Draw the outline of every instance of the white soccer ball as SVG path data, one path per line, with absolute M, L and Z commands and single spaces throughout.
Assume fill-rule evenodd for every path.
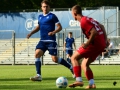
M 66 88 L 68 84 L 68 82 L 67 78 L 62 76 L 62 77 L 57 78 L 56 82 L 56 86 L 59 88 Z

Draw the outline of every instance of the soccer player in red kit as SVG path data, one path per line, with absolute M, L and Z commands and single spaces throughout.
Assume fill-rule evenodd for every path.
M 99 54 L 101 54 L 103 50 L 104 50 L 107 45 L 107 37 L 104 26 L 103 25 L 99 23 L 95 20 L 89 17 L 85 16 L 82 15 L 82 10 L 80 6 L 78 5 L 76 5 L 72 7 L 72 14 L 75 20 L 78 20 L 80 22 L 80 26 L 82 30 L 82 31 L 85 35 L 88 40 L 79 47 L 76 52 L 72 55 L 71 60 L 73 66 L 73 70 L 76 78 L 76 81 L 72 84 L 69 85 L 69 87 L 83 86 L 84 84 L 82 80 L 81 74 L 81 70 L 82 68 L 84 72 L 86 77 L 89 82 L 89 85 L 85 88 L 87 89 L 96 88 L 96 86 L 94 82 L 93 73 L 89 66 L 96 58 Z M 83 58 L 82 62 L 81 63 L 80 65 L 79 61 L 81 59 Z

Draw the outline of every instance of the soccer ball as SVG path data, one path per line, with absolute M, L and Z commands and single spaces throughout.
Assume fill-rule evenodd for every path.
M 62 77 L 57 78 L 56 82 L 56 86 L 59 88 L 66 88 L 68 84 L 68 82 L 67 78 L 62 76 Z

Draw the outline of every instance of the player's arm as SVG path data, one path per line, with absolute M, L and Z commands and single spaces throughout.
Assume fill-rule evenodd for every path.
M 66 49 L 66 41 L 64 44 L 63 50 L 65 51 Z
M 74 44 L 74 48 L 76 51 L 76 46 L 74 41 L 73 46 Z
M 83 48 L 87 48 L 88 45 L 93 42 L 94 39 L 97 34 L 98 34 L 96 29 L 94 28 L 93 27 L 90 31 L 90 36 L 87 42 L 82 45 Z
M 75 51 L 76 49 L 76 47 L 75 40 L 74 38 L 73 44 Z
M 30 36 L 31 38 L 31 34 L 32 35 L 37 32 L 38 32 L 40 28 L 38 24 L 36 27 L 36 28 L 31 31 L 27 36 L 28 40 Z
M 57 23 L 56 26 L 57 27 L 53 32 L 49 32 L 48 35 L 53 35 L 57 33 L 62 30 L 62 27 L 60 23 Z
M 62 27 L 60 23 L 57 23 L 56 26 L 57 26 L 56 30 L 52 31 L 55 33 L 60 32 L 62 29 Z

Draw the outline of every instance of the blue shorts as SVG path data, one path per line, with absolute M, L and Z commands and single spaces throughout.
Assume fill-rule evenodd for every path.
M 39 41 L 39 42 L 36 47 L 36 49 L 40 49 L 45 53 L 46 50 L 48 50 L 50 55 L 56 56 L 57 54 L 57 43 L 55 42 L 47 42 Z
M 73 50 L 66 50 L 66 54 L 69 54 L 71 57 L 73 53 Z

